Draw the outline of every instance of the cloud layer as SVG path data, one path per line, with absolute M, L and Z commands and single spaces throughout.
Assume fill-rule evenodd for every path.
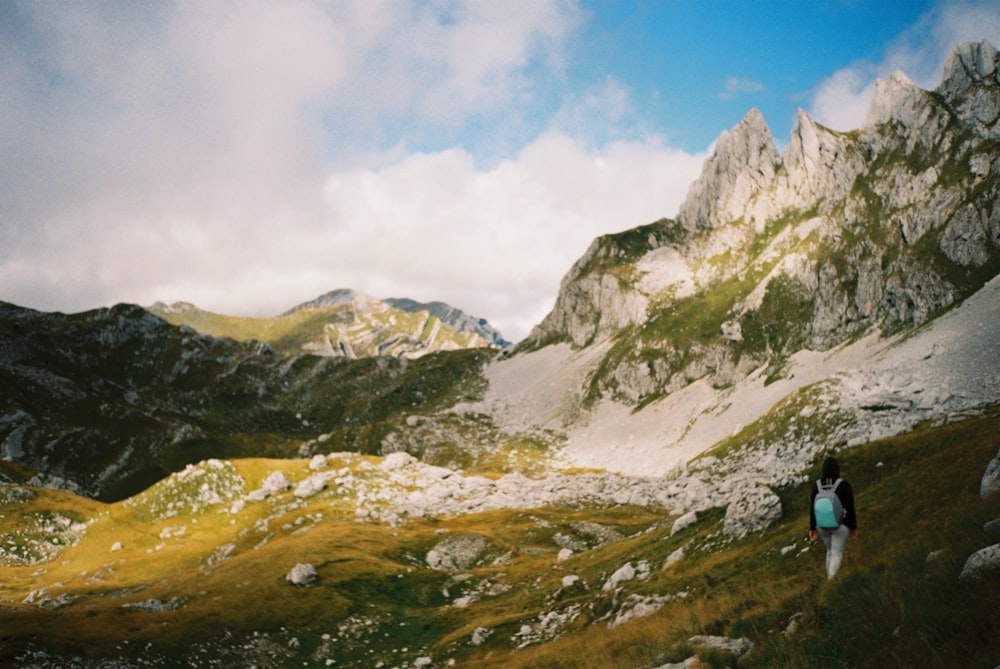
M 575 2 L 526 0 L 517 11 L 496 3 L 346 2 L 122 4 L 108 3 L 10 4 L 3 9 L 2 54 L 0 124 L 6 155 L 0 194 L 0 298 L 38 308 L 74 311 L 124 301 L 186 300 L 227 313 L 273 314 L 334 288 L 349 287 L 376 295 L 445 301 L 491 321 L 509 337 L 519 338 L 551 308 L 560 278 L 596 235 L 645 223 L 675 211 L 701 159 L 651 143 L 612 143 L 599 149 L 555 131 L 534 137 L 511 158 L 484 168 L 463 148 L 417 153 L 406 144 L 459 136 L 470 123 L 502 117 L 509 128 L 528 122 L 523 113 L 561 71 L 565 42 L 584 18 Z M 567 125 L 593 111 L 585 101 L 557 112 Z

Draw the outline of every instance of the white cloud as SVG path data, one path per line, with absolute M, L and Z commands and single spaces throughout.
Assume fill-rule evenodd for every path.
M 810 106 L 810 113 L 817 121 L 834 129 L 844 131 L 861 127 L 868 109 L 875 81 L 888 76 L 898 70 L 902 71 L 916 84 L 926 89 L 935 89 L 939 83 L 944 62 L 955 46 L 963 42 L 988 40 L 996 46 L 1000 45 L 1000 6 L 994 2 L 946 2 L 942 1 L 923 16 L 909 29 L 890 44 L 880 62 L 859 61 L 832 74 L 817 87 Z
M 540 138 L 515 157 L 487 170 L 477 170 L 470 155 L 459 149 L 432 154 L 409 155 L 396 164 L 378 171 L 337 173 L 331 176 L 325 189 L 331 206 L 331 223 L 319 247 L 351 250 L 336 260 L 339 271 L 354 278 L 352 286 L 383 297 L 404 295 L 422 300 L 440 299 L 489 320 L 510 338 L 520 338 L 550 310 L 562 277 L 595 237 L 674 215 L 705 158 L 669 150 L 655 144 L 617 143 L 599 152 L 588 151 L 566 135 L 551 133 Z
M 740 96 L 760 93 L 766 91 L 766 86 L 761 82 L 748 78 L 734 76 L 726 78 L 724 82 L 724 90 L 716 96 L 724 100 L 733 100 Z
M 358 249 L 352 241 L 382 243 L 370 234 L 374 214 L 333 211 L 324 189 L 331 163 L 349 164 L 344 155 L 364 155 L 384 139 L 370 130 L 388 122 L 403 127 L 459 126 L 473 116 L 520 109 L 546 78 L 531 75 L 559 70 L 564 43 L 584 16 L 573 0 L 525 0 L 517 7 L 471 0 L 443 3 L 365 0 L 329 4 L 302 0 L 278 3 L 6 3 L 0 9 L 0 131 L 5 153 L 0 195 L 0 298 L 43 309 L 78 310 L 125 300 L 187 299 L 226 311 L 271 313 L 340 285 L 403 294 L 420 287 L 423 299 L 446 299 L 433 292 L 439 281 L 455 281 L 457 274 L 409 269 L 396 279 L 403 253 L 389 244 L 396 265 L 382 261 L 378 249 Z M 382 157 L 393 168 L 354 175 L 420 210 L 419 218 L 394 209 L 395 221 L 382 221 L 387 238 L 407 239 L 409 258 L 439 258 L 444 248 L 494 282 L 488 289 L 499 295 L 508 281 L 526 293 L 553 288 L 537 276 L 492 272 L 504 260 L 469 247 L 472 235 L 456 223 L 452 205 L 428 200 L 430 193 L 451 197 L 444 178 L 493 190 L 494 201 L 481 195 L 484 206 L 523 199 L 513 185 L 479 174 L 462 151 L 408 157 L 403 133 L 395 150 Z M 426 212 L 438 208 L 451 228 L 438 230 Z M 487 306 L 478 298 L 460 306 L 489 317 Z M 500 225 L 495 217 L 475 225 Z

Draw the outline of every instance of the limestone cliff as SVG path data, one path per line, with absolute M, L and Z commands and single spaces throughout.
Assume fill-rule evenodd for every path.
M 566 340 L 577 347 L 608 341 L 608 350 L 589 378 L 585 398 L 612 397 L 634 406 L 664 395 L 703 376 L 719 388 L 765 364 L 776 375 L 787 356 L 801 349 L 824 350 L 868 332 L 892 333 L 924 323 L 964 300 L 1000 271 L 1000 91 L 997 50 L 987 42 L 958 46 L 946 63 L 941 84 L 935 91 L 922 90 L 899 72 L 876 85 L 865 125 L 847 133 L 824 128 L 802 110 L 781 157 L 760 111 L 752 110 L 729 132 L 723 133 L 674 221 L 668 220 L 597 240 L 566 276 L 554 309 L 524 343 L 527 348 Z

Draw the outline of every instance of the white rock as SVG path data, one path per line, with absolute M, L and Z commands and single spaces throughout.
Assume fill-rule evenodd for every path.
M 670 536 L 673 536 L 679 532 L 682 531 L 697 522 L 697 515 L 696 511 L 690 511 L 675 520 L 672 527 Z
M 685 548 L 682 546 L 677 549 L 670 554 L 667 558 L 664 563 L 663 568 L 666 569 L 677 563 L 682 560 L 685 554 Z
M 967 560 L 960 574 L 960 579 L 964 581 L 977 581 L 983 578 L 986 574 L 1000 570 L 1000 544 L 994 544 L 994 545 L 984 548 L 972 554 Z
M 726 536 L 735 539 L 741 539 L 753 533 L 759 532 L 771 526 L 781 518 L 782 514 L 781 502 L 777 495 L 766 486 L 743 483 L 732 496 L 725 515 L 723 526 L 723 531 Z
M 567 588 L 571 587 L 577 583 L 581 578 L 577 575 L 568 575 L 562 578 L 562 587 Z
M 317 473 L 301 481 L 296 487 L 294 494 L 296 497 L 303 498 L 311 497 L 323 490 L 326 486 L 329 476 L 327 473 Z
M 383 470 L 388 471 L 396 470 L 417 462 L 415 458 L 404 451 L 400 451 L 386 455 L 380 466 Z
M 980 495 L 984 499 L 1000 490 L 1000 450 L 997 455 L 989 462 L 981 480 Z
M 318 575 L 313 565 L 306 563 L 298 563 L 292 568 L 286 576 L 286 580 L 296 586 L 306 586 L 312 584 L 318 579 Z

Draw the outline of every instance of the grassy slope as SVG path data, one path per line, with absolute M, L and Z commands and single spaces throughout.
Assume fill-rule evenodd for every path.
M 406 666 L 422 655 L 476 667 L 646 667 L 688 656 L 687 637 L 699 633 L 748 636 L 756 646 L 742 667 L 909 667 L 992 666 L 1000 656 L 1000 577 L 969 585 L 957 579 L 967 555 L 998 540 L 985 535 L 983 523 L 1000 515 L 1000 497 L 980 501 L 978 490 L 982 470 L 996 451 L 1000 414 L 939 426 L 840 453 L 843 471 L 857 490 L 861 537 L 849 544 L 842 574 L 828 584 L 822 574 L 822 549 L 807 544 L 807 486 L 780 490 L 786 519 L 766 533 L 732 545 L 720 540 L 721 509 L 703 514 L 695 525 L 671 538 L 670 520 L 654 510 L 630 508 L 497 511 L 451 519 L 414 520 L 399 528 L 354 522 L 352 506 L 333 489 L 297 505 L 289 492 L 248 506 L 236 516 L 223 512 L 228 503 L 162 520 L 154 511 L 185 496 L 170 479 L 128 502 L 106 505 L 45 490 L 33 501 L 0 505 L 0 535 L 10 537 L 31 523 L 31 516 L 47 510 L 90 523 L 84 539 L 43 564 L 4 567 L 0 611 L 0 663 L 17 656 L 29 646 L 71 657 L 139 657 L 195 666 L 253 660 L 261 666 L 320 666 L 333 657 L 339 666 Z M 464 582 L 424 567 L 421 560 L 443 531 L 481 533 L 513 557 L 503 565 L 472 568 Z M 555 533 L 570 534 L 576 521 L 598 521 L 627 537 L 556 561 Z M 653 614 L 610 629 L 607 616 L 619 611 L 626 595 L 678 595 Z M 522 625 L 538 625 L 539 613 L 576 612 L 555 639 L 514 650 Z M 250 491 L 271 471 L 281 468 L 297 481 L 308 474 L 303 461 L 244 460 L 234 463 Z M 601 585 L 622 563 L 651 562 L 650 578 L 625 582 L 620 593 L 601 591 Z M 305 590 L 288 585 L 283 577 L 296 561 L 315 564 L 321 583 Z M 21 601 L 42 586 L 51 599 L 65 593 L 75 599 L 60 608 L 48 609 Z M 184 603 L 177 611 L 154 612 L 121 606 L 151 599 Z M 666 570 L 660 568 L 666 556 L 685 545 L 686 558 Z M 479 593 L 480 599 L 465 609 L 449 605 L 458 595 Z M 477 626 L 493 632 L 480 647 L 468 643 Z M 715 666 L 731 666 L 729 659 L 708 653 L 704 659 Z M 564 589 L 561 578 L 578 574 L 581 584 Z M 233 546 L 225 560 L 216 551 L 220 545 Z M 378 460 L 351 456 L 344 465 Z M 108 552 L 115 540 L 123 543 L 122 552 Z M 784 634 L 793 618 L 798 630 Z

